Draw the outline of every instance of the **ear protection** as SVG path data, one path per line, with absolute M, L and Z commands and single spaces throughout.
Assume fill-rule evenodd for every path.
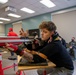
M 59 35 L 56 31 L 55 31 L 53 35 L 52 36 L 53 39 L 57 38 Z

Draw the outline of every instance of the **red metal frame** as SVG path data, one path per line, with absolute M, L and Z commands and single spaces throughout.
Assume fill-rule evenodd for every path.
M 13 65 L 5 67 L 6 68 L 2 68 L 2 54 L 0 54 L 0 75 L 4 75 L 4 70 L 11 69 L 9 68 L 14 68 L 15 71 L 15 66 L 17 66 L 19 65 L 14 63 Z M 18 71 L 17 70 L 16 75 L 20 75 L 24 74 L 25 75 L 24 71 Z
M 14 68 L 14 72 L 15 70 L 15 66 L 17 66 L 19 65 L 14 63 L 13 65 L 5 67 L 6 68 L 2 68 L 2 54 L 0 54 L 0 75 L 4 75 L 4 70 L 11 69 L 9 68 Z M 17 70 L 16 75 L 24 75 L 22 74 L 27 75 L 23 72 L 25 71 L 20 71 L 22 70 L 18 71 Z M 44 70 L 43 75 L 46 75 L 46 70 Z
M 0 40 L 20 40 L 20 37 L 0 37 Z M 16 45 L 22 44 L 21 43 L 23 42 L 9 42 Z M 6 46 L 5 45 L 5 43 L 0 43 L 0 47 Z
M 17 70 L 16 75 L 24 75 L 22 74 L 27 75 L 23 72 L 25 71 L 18 71 Z

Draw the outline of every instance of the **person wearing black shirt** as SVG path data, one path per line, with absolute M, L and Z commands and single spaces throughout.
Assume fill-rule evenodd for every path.
M 64 47 L 59 39 L 59 38 L 56 34 L 56 27 L 54 23 L 50 21 L 44 21 L 46 22 L 42 22 L 39 27 L 41 31 L 41 40 L 45 41 L 46 43 L 42 48 L 38 50 L 38 54 L 41 53 L 42 53 L 47 56 L 48 60 L 49 60 L 54 63 L 56 64 L 56 66 L 53 71 L 52 73 L 50 68 L 48 69 L 46 69 L 46 73 L 52 75 L 72 75 L 74 70 L 74 68 L 72 60 L 65 47 Z M 22 55 L 26 58 L 24 59 L 28 58 L 29 60 L 32 59 L 35 63 L 39 63 L 47 61 L 46 60 L 39 56 L 40 55 L 30 53 L 26 51 L 27 49 L 25 51 L 22 49 L 20 49 L 16 46 L 11 45 L 7 45 L 8 47 L 9 49 L 9 47 L 13 48 L 14 52 L 17 54 L 22 56 Z M 42 74 L 43 70 L 39 70 L 37 71 L 39 75 L 44 75 Z

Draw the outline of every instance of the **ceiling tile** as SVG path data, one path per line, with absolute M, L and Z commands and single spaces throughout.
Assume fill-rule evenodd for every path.
M 9 22 L 4 21 L 4 25 L 5 24 L 19 20 L 23 19 L 26 18 L 24 19 L 31 17 L 42 14 L 49 12 L 51 12 L 62 9 L 69 7 L 76 6 L 76 0 L 50 0 L 55 3 L 53 4 L 56 4 L 56 6 L 52 8 L 49 8 L 40 3 L 41 0 L 8 0 L 10 1 L 4 4 L 0 4 L 0 17 L 6 17 L 11 19 L 11 21 Z M 20 18 L 16 19 L 18 18 L 8 17 L 7 14 L 11 12 L 5 12 L 5 7 L 8 6 L 12 6 L 16 8 L 17 12 L 14 13 L 17 14 L 21 16 L 21 18 Z M 33 14 L 26 13 L 20 10 L 21 8 L 25 7 L 26 7 L 35 11 L 37 11 Z

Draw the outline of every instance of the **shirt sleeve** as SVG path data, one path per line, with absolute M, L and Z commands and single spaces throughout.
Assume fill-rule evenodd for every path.
M 56 53 L 58 52 L 58 45 L 55 43 L 51 44 L 51 43 L 47 44 L 47 45 L 38 51 L 41 53 L 42 53 L 48 57 L 46 58 L 51 58 L 49 57 Z M 35 55 L 34 57 L 33 55 L 33 57 L 36 62 L 36 58 L 39 62 L 40 58 L 40 57 Z

